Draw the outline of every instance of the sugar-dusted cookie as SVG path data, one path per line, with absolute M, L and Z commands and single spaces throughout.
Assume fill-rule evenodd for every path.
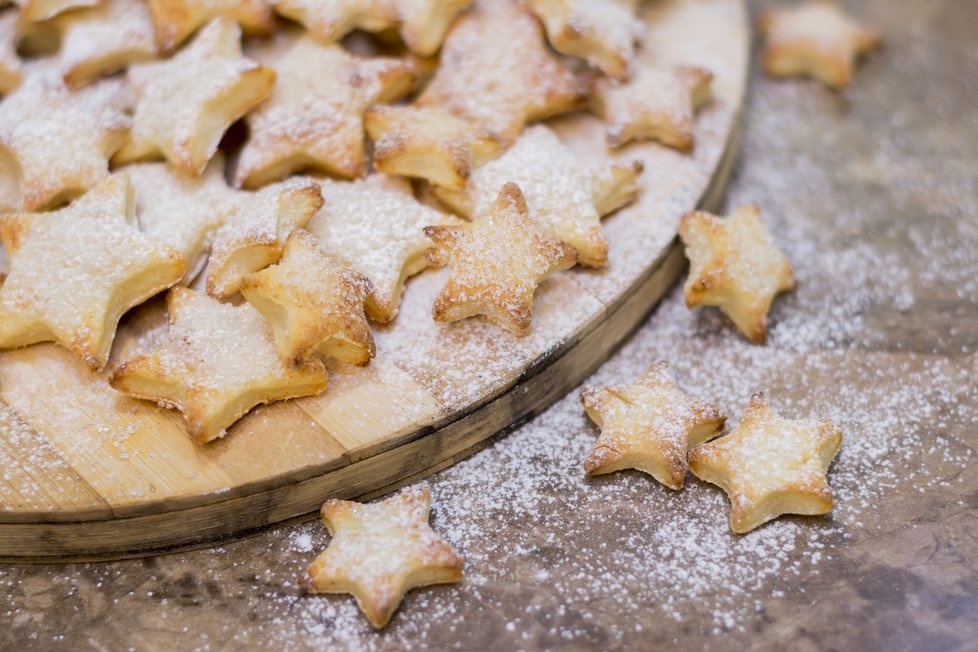
M 543 119 L 577 107 L 585 98 L 585 90 L 581 82 L 547 49 L 539 23 L 515 4 L 514 0 L 494 0 L 482 3 L 459 19 L 449 32 L 442 50 L 439 69 L 416 103 L 422 106 L 433 106 L 443 108 L 480 126 L 507 146 L 514 140 L 527 122 Z
M 293 179 L 288 181 L 268 186 L 254 194 L 241 197 L 233 213 L 215 235 L 207 271 L 206 286 L 209 295 L 219 298 L 227 298 L 238 292 L 245 276 L 261 270 L 280 259 L 287 239 L 294 229 L 303 227 L 324 203 L 318 184 L 310 180 Z
M 372 320 L 382 323 L 390 322 L 396 316 L 406 279 L 428 267 L 424 253 L 433 243 L 424 235 L 424 227 L 432 225 L 457 225 L 462 221 L 417 202 L 407 180 L 377 174 L 351 183 L 328 180 L 320 181 L 325 205 L 309 222 L 306 228 L 316 236 L 330 256 L 363 274 L 371 280 L 374 288 L 367 298 L 366 311 Z
M 760 15 L 760 27 L 766 38 L 766 43 L 762 56 L 762 66 L 768 75 L 780 77 L 810 76 L 835 89 L 845 88 L 850 82 L 856 60 L 880 47 L 882 40 L 878 34 L 853 22 L 833 0 L 809 0 L 795 6 L 770 10 Z
M 103 4 L 93 8 L 60 15 L 56 22 L 62 39 L 59 55 L 61 69 L 66 83 L 72 87 L 80 87 L 101 76 L 118 71 L 133 63 L 154 59 L 157 53 L 152 24 L 147 7 L 142 0 L 104 0 Z
M 322 45 L 305 36 L 284 47 L 280 44 L 271 45 L 255 56 L 277 73 L 276 85 L 270 97 L 246 117 L 250 135 L 239 157 L 235 175 L 236 185 L 255 188 L 304 168 L 312 168 L 338 176 L 350 178 L 362 175 L 364 166 L 364 111 L 375 103 L 392 101 L 407 93 L 415 79 L 412 63 L 392 58 L 362 58 L 351 55 L 337 44 Z
M 363 612 L 374 627 L 381 628 L 387 624 L 409 589 L 435 584 L 454 583 L 462 579 L 463 560 L 450 544 L 434 531 L 428 523 L 431 501 L 430 491 L 427 485 L 405 489 L 398 494 L 381 502 L 368 504 L 332 499 L 323 504 L 321 516 L 332 538 L 328 547 L 309 567 L 301 582 L 309 593 L 350 593 L 356 598 Z
M 23 75 L 23 67 L 16 51 L 18 13 L 12 10 L 0 10 L 0 95 L 7 95 L 20 85 Z
M 70 91 L 64 84 L 58 67 L 49 61 L 28 65 L 23 83 L 0 103 L 0 153 L 9 157 L 19 186 L 19 198 L 7 198 L 7 203 L 21 206 L 27 212 L 56 206 L 85 192 L 108 176 L 108 159 L 124 142 L 131 123 L 125 112 L 127 94 L 124 81 L 116 79 L 105 80 L 75 92 Z
M 170 53 L 177 49 L 193 32 L 213 19 L 224 17 L 236 22 L 249 35 L 263 35 L 269 33 L 274 26 L 274 21 L 268 0 L 147 0 L 159 50 L 164 53 Z
M 280 262 L 244 278 L 241 289 L 242 294 L 267 320 L 273 329 L 278 350 L 283 359 L 297 363 L 309 356 L 314 351 L 350 364 L 366 366 L 376 352 L 373 337 L 364 312 L 364 304 L 373 286 L 367 277 L 333 260 L 324 250 L 315 236 L 302 229 L 296 229 L 288 238 Z
M 502 151 L 499 142 L 483 129 L 440 108 L 405 106 L 378 106 L 366 112 L 366 130 L 374 142 L 374 168 L 384 173 L 424 179 L 435 185 L 457 191 L 463 189 L 473 169 L 497 156 Z
M 791 264 L 777 247 L 762 221 L 760 209 L 754 205 L 744 205 L 727 218 L 720 218 L 705 212 L 696 211 L 685 214 L 680 221 L 679 234 L 686 248 L 686 254 L 690 261 L 690 272 L 685 285 L 685 300 L 690 308 L 706 305 L 719 307 L 748 339 L 756 343 L 765 342 L 767 330 L 767 314 L 774 297 L 779 293 L 793 289 L 795 285 Z
M 281 360 L 276 349 L 271 328 L 254 308 L 247 303 L 237 306 L 222 303 L 199 292 L 178 285 L 168 293 L 169 331 L 162 343 L 152 352 L 134 357 L 123 364 L 111 375 L 110 382 L 114 388 L 133 397 L 150 400 L 181 411 L 186 420 L 188 434 L 202 444 L 224 435 L 227 428 L 258 404 L 290 398 L 319 394 L 327 386 L 327 372 L 321 360 L 309 359 L 296 366 Z
M 583 463 L 588 475 L 598 475 L 625 469 L 637 469 L 649 474 L 667 487 L 677 490 L 682 488 L 687 470 L 687 453 L 690 449 L 721 433 L 727 417 L 716 406 L 697 400 L 679 389 L 665 362 L 657 362 L 646 374 L 630 385 L 599 388 L 585 387 L 581 389 L 581 400 L 589 417 L 600 427 L 601 433 L 595 445 Z
M 432 57 L 439 50 L 449 29 L 459 14 L 471 4 L 473 0 L 393 0 L 397 9 L 401 37 L 412 52 L 421 57 Z
M 0 216 L 0 239 L 9 258 L 9 272 L 0 290 L 0 348 L 12 348 L 48 341 L 55 341 L 77 354 L 93 369 L 101 369 L 107 361 L 118 321 L 126 311 L 177 282 L 186 271 L 182 254 L 141 233 L 135 226 L 133 192 L 128 177 L 115 174 L 65 208 L 50 213 L 25 213 Z
M 138 64 L 129 68 L 128 78 L 137 102 L 132 131 L 128 140 L 115 157 L 119 163 L 156 157 L 161 154 L 173 164 L 191 174 L 199 174 L 214 154 L 223 134 L 230 125 L 269 95 L 275 82 L 275 72 L 241 56 L 240 28 L 228 18 L 215 19 L 202 29 L 192 42 L 169 60 Z
M 691 470 L 700 479 L 718 485 L 728 494 L 731 502 L 730 527 L 736 533 L 745 533 L 783 514 L 820 515 L 832 510 L 835 503 L 825 475 L 842 444 L 842 432 L 826 419 L 786 420 L 768 406 L 762 393 L 752 397 L 738 427 L 728 435 L 694 448 L 688 457 Z
M 655 140 L 681 151 L 692 151 L 694 143 L 694 113 L 710 100 L 712 73 L 701 68 L 686 66 L 655 67 L 643 65 L 628 82 L 619 84 L 607 79 L 599 79 L 595 84 L 594 104 L 597 112 L 607 123 L 607 140 L 612 147 L 619 147 L 636 140 Z
M 16 4 L 20 5 L 20 20 L 29 23 L 46 21 L 64 12 L 98 5 L 101 0 L 18 0 Z
M 543 21 L 549 41 L 558 52 L 584 59 L 609 76 L 620 80 L 628 77 L 630 64 L 634 55 L 635 43 L 642 35 L 642 24 L 635 16 L 635 10 L 638 0 L 527 0 L 528 8 Z
M 506 153 L 474 171 L 463 191 L 456 192 L 440 188 L 432 189 L 435 196 L 460 215 L 469 217 L 487 212 L 496 200 L 499 191 L 507 181 L 515 183 L 520 187 L 534 221 L 554 237 L 571 245 L 578 253 L 578 262 L 599 268 L 607 263 L 608 246 L 599 222 L 603 214 L 598 208 L 614 210 L 634 200 L 638 193 L 637 178 L 643 166 L 637 161 L 630 165 L 608 163 L 600 165 L 581 163 L 548 126 L 538 125 L 528 129 Z
M 450 322 L 481 314 L 519 337 L 530 333 L 533 295 L 540 282 L 550 275 L 573 266 L 577 258 L 574 248 L 549 236 L 531 219 L 524 196 L 516 184 L 506 183 L 492 206 L 471 223 L 460 226 L 429 226 L 424 231 L 437 245 L 426 253 L 429 263 L 435 266 L 452 265 L 451 277 L 434 301 L 433 316 L 436 321 Z

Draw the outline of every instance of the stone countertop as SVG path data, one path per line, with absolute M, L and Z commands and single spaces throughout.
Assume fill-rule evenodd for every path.
M 372 632 L 347 596 L 303 597 L 294 580 L 328 540 L 318 521 L 267 529 L 249 538 L 206 549 L 122 562 L 0 567 L 0 649 L 209 649 L 461 648 L 466 649 L 664 647 L 727 649 L 972 650 L 978 637 L 978 361 L 978 88 L 975 2 L 864 0 L 844 3 L 885 35 L 886 48 L 859 69 L 853 87 L 840 95 L 808 82 L 773 82 L 754 74 L 742 155 L 729 192 L 729 206 L 755 201 L 793 264 L 800 287 L 776 302 L 767 346 L 747 345 L 712 308 L 688 312 L 677 287 L 636 335 L 588 382 L 628 382 L 657 359 L 669 359 L 682 387 L 698 397 L 719 402 L 737 422 L 751 393 L 763 388 L 774 406 L 790 419 L 824 414 L 842 426 L 846 442 L 829 475 L 838 506 L 830 517 L 782 518 L 740 538 L 727 529 L 728 503 L 720 490 L 689 477 L 685 490 L 673 493 L 636 471 L 588 479 L 579 467 L 597 433 L 572 395 L 476 456 L 429 479 L 435 501 L 433 523 L 467 558 L 464 583 L 412 592 L 384 633 Z

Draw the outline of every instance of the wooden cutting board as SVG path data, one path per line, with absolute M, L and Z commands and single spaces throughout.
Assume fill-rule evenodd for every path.
M 93 373 L 70 353 L 54 345 L 39 345 L 0 354 L 0 558 L 33 561 L 137 555 L 205 542 L 315 512 L 327 497 L 364 497 L 383 493 L 452 464 L 486 445 L 489 438 L 530 415 L 540 412 L 587 377 L 647 315 L 678 278 L 685 264 L 674 234 L 679 215 L 696 206 L 717 208 L 730 171 L 745 91 L 750 39 L 744 0 L 662 0 L 646 6 L 648 56 L 704 67 L 714 72 L 714 99 L 697 120 L 695 153 L 687 156 L 653 144 L 636 144 L 610 155 L 624 161 L 644 161 L 640 201 L 604 221 L 610 246 L 609 267 L 600 271 L 576 269 L 548 280 L 536 294 L 532 334 L 520 340 L 481 320 L 437 325 L 430 317 L 431 302 L 446 279 L 447 270 L 429 271 L 410 281 L 396 323 L 376 329 L 378 356 L 367 369 L 330 365 L 330 387 L 320 396 L 260 406 L 237 423 L 222 440 L 202 447 L 185 435 L 180 413 L 120 395 L 105 380 L 118 362 L 146 349 L 165 327 L 165 314 L 159 298 L 132 312 L 123 322 L 106 372 Z M 550 122 L 563 139 L 584 158 L 607 158 L 601 121 L 583 112 Z

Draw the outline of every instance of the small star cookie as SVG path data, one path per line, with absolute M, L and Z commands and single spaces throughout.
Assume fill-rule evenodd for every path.
M 517 7 L 512 0 L 498 0 L 488 3 L 482 3 L 457 21 L 446 38 L 437 72 L 417 101 L 418 106 L 443 108 L 480 126 L 505 145 L 511 144 L 527 122 L 539 120 L 576 108 L 585 98 L 585 88 L 565 66 L 547 50 L 540 26 L 534 18 Z
M 281 258 L 286 241 L 294 229 L 303 227 L 322 208 L 323 200 L 319 187 L 314 181 L 293 179 L 286 182 L 271 185 L 240 200 L 235 211 L 218 230 L 215 235 L 207 272 L 206 287 L 207 293 L 214 297 L 224 299 L 238 292 L 245 277 L 276 262 Z
M 429 267 L 424 253 L 433 243 L 424 235 L 424 227 L 432 225 L 459 225 L 461 221 L 418 202 L 414 196 L 409 182 L 403 179 L 381 175 L 372 175 L 350 183 L 322 179 L 321 184 L 325 206 L 311 219 L 306 228 L 315 235 L 330 256 L 369 278 L 374 286 L 366 301 L 367 314 L 377 323 L 391 322 L 397 314 L 406 279 Z
M 296 366 L 282 361 L 277 353 L 271 328 L 254 308 L 247 303 L 237 306 L 222 303 L 199 292 L 177 285 L 167 295 L 169 330 L 163 343 L 151 353 L 136 356 L 122 364 L 111 376 L 110 383 L 115 389 L 134 397 L 158 402 L 162 405 L 180 410 L 185 417 L 188 434 L 199 443 L 206 443 L 225 434 L 226 429 L 254 407 L 262 403 L 318 394 L 327 387 L 327 372 L 321 360 L 309 359 Z
M 617 84 L 607 79 L 599 79 L 595 85 L 594 103 L 596 111 L 607 123 L 607 142 L 613 147 L 620 147 L 635 140 L 654 140 L 684 152 L 692 151 L 694 144 L 694 114 L 711 99 L 712 73 L 701 68 L 685 66 L 662 68 L 643 66 L 628 83 Z
M 135 225 L 132 187 L 126 175 L 114 175 L 65 208 L 50 213 L 25 213 L 0 216 L 0 237 L 9 259 L 10 270 L 0 290 L 0 348 L 14 348 L 47 341 L 55 341 L 80 356 L 93 369 L 101 369 L 107 361 L 119 319 L 126 311 L 179 281 L 185 271 L 184 258 L 176 251 L 139 232 Z
M 760 27 L 766 38 L 766 45 L 762 55 L 762 66 L 768 75 L 779 77 L 809 76 L 834 89 L 844 88 L 850 83 L 855 60 L 879 48 L 883 42 L 877 33 L 858 25 L 848 18 L 833 0 L 815 0 L 787 8 L 781 8 L 765 12 L 760 19 Z
M 268 0 L 146 0 L 148 5 L 159 51 L 165 54 L 172 53 L 199 28 L 214 19 L 223 17 L 236 22 L 245 33 L 251 35 L 265 35 L 271 32 L 274 26 L 274 20 Z
M 400 34 L 405 43 L 412 52 L 420 57 L 431 57 L 437 53 L 457 16 L 471 4 L 472 0 L 393 0 L 397 9 L 400 26 Z
M 601 228 L 601 216 L 633 201 L 638 195 L 637 179 L 643 168 L 638 160 L 630 165 L 614 164 L 595 166 L 582 164 L 549 127 L 538 125 L 528 129 L 506 153 L 476 170 L 463 191 L 454 192 L 440 188 L 433 188 L 433 194 L 455 212 L 464 217 L 486 213 L 495 201 L 499 190 L 507 182 L 517 183 L 524 195 L 534 221 L 554 237 L 571 245 L 578 252 L 578 262 L 599 268 L 607 263 L 608 245 Z
M 332 260 L 314 236 L 303 229 L 295 229 L 287 241 L 280 262 L 244 278 L 241 289 L 242 294 L 268 321 L 273 330 L 278 351 L 283 359 L 298 363 L 314 351 L 353 365 L 366 366 L 377 351 L 364 311 L 364 304 L 373 286 L 367 277 Z
M 686 254 L 690 261 L 690 272 L 684 288 L 687 306 L 691 308 L 705 305 L 716 306 L 729 317 L 743 334 L 753 343 L 764 343 L 767 332 L 767 314 L 775 295 L 795 288 L 795 284 L 791 264 L 778 249 L 762 221 L 760 209 L 753 205 L 744 205 L 726 219 L 703 212 L 696 211 L 685 214 L 679 223 L 679 234 L 686 248 Z
M 301 582 L 309 593 L 350 593 L 355 597 L 365 615 L 375 628 L 383 628 L 397 609 L 405 593 L 413 588 L 436 584 L 455 583 L 462 579 L 463 560 L 450 544 L 435 532 L 428 523 L 431 502 L 430 489 L 425 485 L 406 489 L 382 502 L 366 504 L 333 499 L 322 505 L 321 516 L 332 538 L 328 547 L 309 567 Z
M 23 67 L 16 50 L 18 14 L 14 11 L 1 11 L 0 16 L 0 95 L 5 95 L 10 93 L 20 85 L 23 75 Z
M 473 169 L 499 155 L 501 151 L 500 143 L 483 129 L 440 108 L 405 106 L 377 106 L 366 113 L 366 130 L 374 142 L 374 169 L 389 174 L 419 178 L 441 187 L 458 191 L 463 189 Z
M 694 448 L 689 454 L 690 469 L 698 478 L 721 487 L 728 495 L 731 502 L 730 526 L 734 533 L 745 533 L 783 514 L 821 515 L 833 510 L 834 501 L 826 476 L 828 468 L 841 448 L 842 432 L 828 420 L 786 420 L 768 406 L 762 394 L 754 394 L 738 427 L 728 435 Z
M 415 79 L 413 64 L 393 58 L 362 58 L 351 55 L 338 45 L 320 45 L 308 37 L 300 37 L 287 48 L 270 48 L 257 58 L 277 72 L 277 83 L 271 95 L 246 117 L 250 135 L 239 157 L 235 177 L 236 185 L 255 188 L 309 166 L 347 179 L 362 175 L 364 166 L 364 110 L 377 103 L 394 101 L 409 91 Z
M 424 231 L 437 245 L 425 254 L 432 266 L 452 265 L 451 278 L 435 299 L 433 314 L 435 321 L 450 322 L 477 315 L 482 315 L 519 337 L 530 333 L 533 295 L 538 284 L 551 274 L 574 266 L 577 256 L 572 246 L 549 237 L 530 218 L 528 206 L 520 189 L 515 183 L 505 183 L 492 207 L 471 223 L 460 226 L 429 226 Z
M 584 387 L 581 391 L 581 400 L 589 417 L 600 427 L 601 433 L 594 447 L 584 462 L 584 468 L 590 476 L 633 468 L 652 475 L 657 481 L 674 490 L 682 489 L 687 469 L 687 451 L 722 432 L 726 417 L 719 408 L 695 399 L 679 389 L 665 361 L 653 365 L 647 373 L 631 385 L 598 388 Z
M 155 157 L 161 154 L 174 165 L 191 174 L 200 174 L 214 154 L 224 133 L 230 125 L 269 95 L 275 82 L 275 72 L 241 56 L 240 28 L 227 18 L 218 18 L 204 27 L 190 44 L 169 60 L 139 64 L 129 67 L 128 78 L 136 99 L 133 127 L 129 139 L 115 157 L 116 162 L 127 162 Z
M 20 19 L 26 23 L 33 23 L 46 21 L 67 11 L 99 5 L 100 0 L 19 0 L 20 10 Z

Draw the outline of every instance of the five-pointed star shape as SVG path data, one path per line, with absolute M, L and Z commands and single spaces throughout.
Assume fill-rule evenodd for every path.
M 274 26 L 274 20 L 268 0 L 147 0 L 158 48 L 163 53 L 172 53 L 198 28 L 215 18 L 225 17 L 239 24 L 246 33 L 252 35 L 264 35 L 270 33 Z
M 135 226 L 133 192 L 126 175 L 114 175 L 67 207 L 55 212 L 15 214 L 0 216 L 0 237 L 10 261 L 10 271 L 0 291 L 0 348 L 13 348 L 46 341 L 55 341 L 82 357 L 92 369 L 101 369 L 107 361 L 118 321 L 126 311 L 177 282 L 185 272 L 185 263 L 180 253 L 139 232 Z
M 432 190 L 436 197 L 460 215 L 467 217 L 484 213 L 490 209 L 505 182 L 516 182 L 525 197 L 532 219 L 552 236 L 571 245 L 577 251 L 579 263 L 597 267 L 607 263 L 608 245 L 601 228 L 601 216 L 633 201 L 638 194 L 637 179 L 643 168 L 639 161 L 629 165 L 616 164 L 588 165 L 581 163 L 548 127 L 539 125 L 528 129 L 506 153 L 474 171 L 463 191 L 455 192 L 439 188 Z
M 597 475 L 632 468 L 644 471 L 669 488 L 677 490 L 682 488 L 687 470 L 687 454 L 690 449 L 721 433 L 726 417 L 719 408 L 693 398 L 679 389 L 665 361 L 653 365 L 645 375 L 630 385 L 596 388 L 582 387 L 581 400 L 589 416 L 602 431 L 594 447 L 583 463 L 588 474 Z
M 373 283 L 373 290 L 367 298 L 366 309 L 370 318 L 379 323 L 388 323 L 396 316 L 406 279 L 429 267 L 424 252 L 432 246 L 423 229 L 428 225 L 460 225 L 460 220 L 424 205 L 415 199 L 409 181 L 377 174 L 350 183 L 327 180 L 320 181 L 325 205 L 309 222 L 306 228 L 318 238 L 326 252 L 335 259 L 365 275 Z
M 119 367 L 111 376 L 110 383 L 115 389 L 137 398 L 147 399 L 180 410 L 185 417 L 188 434 L 202 444 L 224 435 L 227 428 L 258 404 L 291 398 L 319 394 L 327 386 L 327 372 L 321 360 L 309 359 L 298 365 L 283 362 L 278 355 L 271 329 L 262 316 L 248 303 L 237 306 L 222 303 L 200 292 L 177 285 L 168 294 L 169 331 L 164 341 L 154 351 L 134 357 Z
M 275 72 L 241 56 L 240 28 L 226 17 L 207 24 L 189 45 L 169 60 L 138 64 L 129 68 L 129 83 L 137 100 L 131 136 L 116 156 L 116 161 L 124 162 L 151 158 L 161 154 L 180 169 L 192 174 L 200 174 L 214 154 L 223 134 L 231 124 L 268 96 L 275 82 Z
M 686 254 L 690 261 L 690 272 L 684 288 L 687 306 L 691 308 L 706 305 L 719 307 L 749 340 L 756 343 L 764 343 L 767 332 L 767 314 L 775 295 L 794 288 L 795 284 L 791 264 L 778 249 L 762 221 L 760 209 L 754 205 L 744 205 L 726 219 L 698 211 L 685 214 L 680 221 L 679 234 L 686 248 Z
M 437 72 L 418 100 L 417 105 L 443 108 L 482 127 L 505 145 L 512 143 L 527 122 L 543 119 L 577 107 L 585 96 L 583 86 L 569 70 L 547 50 L 539 23 L 510 0 L 498 0 L 479 5 L 456 22 L 445 40 Z
M 689 66 L 663 67 L 644 66 L 625 84 L 616 84 L 606 79 L 600 79 L 595 85 L 595 108 L 607 123 L 607 139 L 610 146 L 619 147 L 635 140 L 655 140 L 681 151 L 692 151 L 694 144 L 694 120 L 696 111 L 710 100 L 712 74 L 704 69 Z
M 266 318 L 273 329 L 278 350 L 283 359 L 297 363 L 315 352 L 358 366 L 366 366 L 377 351 L 364 310 L 365 301 L 373 286 L 367 277 L 333 260 L 324 250 L 315 236 L 302 229 L 297 229 L 289 236 L 280 262 L 245 278 L 241 290 L 245 298 Z
M 284 50 L 273 45 L 258 59 L 277 72 L 277 82 L 271 96 L 247 116 L 250 136 L 240 155 L 235 175 L 236 185 L 254 188 L 282 178 L 295 171 L 310 167 L 345 178 L 362 176 L 364 165 L 364 111 L 375 103 L 396 100 L 409 90 L 414 80 L 413 65 L 406 61 L 389 58 L 362 58 L 351 55 L 338 45 L 320 45 L 307 36 L 298 39 Z
M 816 0 L 791 7 L 772 10 L 762 14 L 760 21 L 761 31 L 766 35 L 766 45 L 762 55 L 762 64 L 766 73 L 776 77 L 810 76 L 835 89 L 842 89 L 850 83 L 855 62 L 858 58 L 879 48 L 882 42 L 877 33 L 858 25 L 846 16 L 833 0 Z
M 33 211 L 56 206 L 85 192 L 108 176 L 108 159 L 125 141 L 131 122 L 124 112 L 127 100 L 126 84 L 119 79 L 105 80 L 75 92 L 66 89 L 57 66 L 45 62 L 30 65 L 20 87 L 0 103 L 0 150 L 10 159 L 19 183 L 19 203 L 24 211 Z
M 20 20 L 25 22 L 34 23 L 46 21 L 67 11 L 99 5 L 100 0 L 21 0 L 16 4 L 20 4 Z
M 17 27 L 18 16 L 16 12 L 9 11 L 0 13 L 0 95 L 8 94 L 20 85 L 23 74 L 23 67 L 16 51 Z
M 397 495 L 378 503 L 366 504 L 333 499 L 322 505 L 321 516 L 332 538 L 328 547 L 309 567 L 301 582 L 310 593 L 350 593 L 356 598 L 363 612 L 374 627 L 379 629 L 387 624 L 408 590 L 421 586 L 459 582 L 462 577 L 463 560 L 450 544 L 435 532 L 428 523 L 431 500 L 429 487 L 424 486 L 405 489 Z
M 835 504 L 825 475 L 842 444 L 842 432 L 827 419 L 786 420 L 768 406 L 762 393 L 753 397 L 738 427 L 728 435 L 693 449 L 689 454 L 689 464 L 694 474 L 702 480 L 718 485 L 727 493 L 731 501 L 731 529 L 736 533 L 745 533 L 783 514 L 819 515 L 831 511 Z
M 519 337 L 530 333 L 533 295 L 540 282 L 552 274 L 573 266 L 577 257 L 572 247 L 549 236 L 533 222 L 520 187 L 506 182 L 492 207 L 471 223 L 460 226 L 429 226 L 424 231 L 437 245 L 425 254 L 430 264 L 437 266 L 452 264 L 451 278 L 435 299 L 432 315 L 436 321 L 449 322 L 481 314 Z

